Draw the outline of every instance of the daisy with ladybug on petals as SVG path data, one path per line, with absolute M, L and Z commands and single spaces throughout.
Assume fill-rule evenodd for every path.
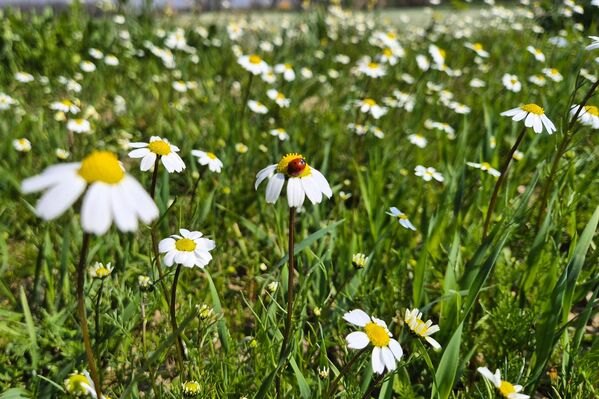
M 216 247 L 214 241 L 209 239 L 203 238 L 203 234 L 198 231 L 190 231 L 186 229 L 179 229 L 180 235 L 174 234 L 167 238 L 160 241 L 159 246 L 159 252 L 165 254 L 163 263 L 167 266 L 171 266 L 175 263 L 190 268 L 197 266 L 203 268 L 211 261 L 212 257 L 210 251 Z
M 373 371 L 378 374 L 382 374 L 386 368 L 389 372 L 396 369 L 396 362 L 401 360 L 403 355 L 403 351 L 398 341 L 394 339 L 385 322 L 382 320 L 370 316 L 360 309 L 356 309 L 344 314 L 343 319 L 348 322 L 363 329 L 363 331 L 356 331 L 349 334 L 346 338 L 348 348 L 357 350 L 365 348 L 369 344 L 373 344 L 372 357 L 371 361 Z
M 179 152 L 179 148 L 171 143 L 166 139 L 156 136 L 151 136 L 149 143 L 140 142 L 130 143 L 129 147 L 135 149 L 127 154 L 131 158 L 142 158 L 140 168 L 141 171 L 148 171 L 155 163 L 158 157 L 169 173 L 177 172 L 178 173 L 185 169 L 185 164 L 177 152 Z
M 511 117 L 513 121 L 519 121 L 524 119 L 525 127 L 532 127 L 535 133 L 541 133 L 544 127 L 548 134 L 551 134 L 557 130 L 555 126 L 546 116 L 543 108 L 533 103 L 529 103 L 503 112 L 500 114 L 503 116 Z
M 330 199 L 332 195 L 332 191 L 325 177 L 317 170 L 309 165 L 301 154 L 291 153 L 282 157 L 278 164 L 274 164 L 270 165 L 258 172 L 256 176 L 255 189 L 268 177 L 268 183 L 266 189 L 266 202 L 275 204 L 279 197 L 285 182 L 287 181 L 287 197 L 289 207 L 301 207 L 306 197 L 314 204 L 319 204 L 322 200 L 323 195 Z
M 501 379 L 501 372 L 497 369 L 494 374 L 486 367 L 479 367 L 477 370 L 483 377 L 494 385 L 499 391 L 504 398 L 511 399 L 528 399 L 531 397 L 529 395 L 521 394 L 523 387 L 520 385 L 514 385 L 506 381 Z
M 217 158 L 215 154 L 211 152 L 206 152 L 198 150 L 192 150 L 191 155 L 198 158 L 198 163 L 202 165 L 208 165 L 209 170 L 213 172 L 220 173 L 222 168 L 223 164 L 221 160 Z

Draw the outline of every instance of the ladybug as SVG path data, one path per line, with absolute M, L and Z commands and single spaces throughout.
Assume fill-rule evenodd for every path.
M 287 171 L 289 175 L 293 176 L 297 176 L 305 169 L 306 165 L 306 161 L 302 158 L 296 158 L 289 162 L 289 163 L 287 167 Z

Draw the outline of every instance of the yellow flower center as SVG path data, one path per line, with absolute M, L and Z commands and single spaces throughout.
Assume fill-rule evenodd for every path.
M 194 394 L 199 393 L 199 392 L 201 388 L 199 383 L 195 381 L 188 381 L 183 384 L 183 389 L 186 393 L 190 394 Z
M 69 393 L 78 394 L 86 394 L 87 390 L 81 384 L 88 384 L 87 378 L 82 374 L 73 374 L 68 377 L 65 383 L 66 389 Z
M 539 49 L 535 49 L 535 53 L 539 55 L 542 55 L 543 54 L 541 50 Z
M 257 55 L 253 55 L 249 56 L 249 62 L 252 64 L 260 64 L 262 61 L 261 57 Z
M 514 386 L 510 383 L 502 380 L 499 387 L 499 390 L 502 395 L 507 398 L 510 394 L 515 393 L 516 393 L 516 390 Z
M 446 51 L 443 49 L 439 49 L 438 51 L 442 58 L 446 58 Z
M 513 78 L 510 80 L 511 84 L 515 85 L 518 81 L 518 80 Z
M 290 70 L 292 69 L 292 65 L 288 63 L 287 63 L 285 64 L 284 65 L 285 69 Z
M 368 68 L 373 69 L 377 69 L 379 68 L 379 64 L 377 63 L 371 62 L 368 64 Z
M 148 147 L 150 151 L 158 155 L 162 156 L 167 155 L 171 152 L 171 148 L 169 143 L 166 142 L 161 140 L 156 140 L 158 141 L 153 141 L 148 144 Z
M 585 110 L 590 114 L 594 116 L 599 117 L 599 109 L 595 106 L 585 106 Z
M 125 174 L 117 158 L 113 153 L 105 151 L 94 151 L 82 161 L 78 174 L 90 184 L 96 182 L 101 182 L 109 184 L 117 184 L 124 178 Z
M 310 166 L 306 163 L 302 155 L 297 153 L 289 153 L 282 157 L 277 166 L 277 172 L 282 173 L 288 176 L 292 175 L 289 169 L 290 163 L 292 163 L 293 167 L 296 168 L 296 163 L 301 160 L 304 160 L 304 167 L 297 174 L 294 169 L 293 177 L 305 177 L 311 175 Z
M 190 252 L 194 251 L 196 247 L 196 243 L 192 240 L 187 238 L 181 238 L 176 241 L 175 244 L 176 249 L 180 251 L 185 251 Z
M 543 115 L 544 113 L 544 109 L 536 104 L 530 103 L 531 104 L 526 104 L 520 107 L 522 110 L 528 113 L 532 113 L 538 115 Z
M 390 32 L 388 32 L 387 35 L 388 38 L 391 39 L 395 39 L 396 37 L 396 35 L 394 33 Z
M 78 125 L 83 125 L 85 121 L 84 119 L 76 119 L 75 122 Z
M 278 92 L 280 93 L 277 93 L 276 98 L 278 100 L 284 100 L 285 98 L 285 97 L 282 93 Z
M 104 278 L 111 274 L 111 270 L 103 266 L 98 268 L 95 271 L 96 276 L 99 278 Z
M 557 69 L 553 68 L 550 71 L 552 75 L 556 75 L 560 73 L 559 72 Z
M 487 162 L 482 162 L 481 165 L 481 169 L 484 170 L 489 170 L 491 169 L 491 165 Z
M 390 341 L 390 338 L 385 328 L 373 322 L 371 322 L 365 325 L 364 330 L 372 344 L 377 347 L 387 347 Z
M 206 152 L 206 154 L 209 158 L 213 160 L 217 158 L 215 154 L 211 152 Z
M 383 52 L 384 56 L 388 58 L 392 56 L 392 51 L 388 48 L 384 49 Z
M 474 49 L 478 51 L 483 50 L 483 47 L 481 43 L 475 43 L 473 46 Z
M 417 325 L 415 329 L 414 330 L 415 333 L 421 336 L 424 336 L 427 331 L 429 327 L 427 326 L 425 322 L 420 319 L 417 319 L 416 321 Z
M 376 105 L 376 101 L 370 98 L 367 98 L 363 100 L 363 103 L 369 106 L 371 106 L 371 107 Z
M 73 105 L 73 103 L 69 100 L 63 100 L 60 102 L 64 105 L 69 107 Z

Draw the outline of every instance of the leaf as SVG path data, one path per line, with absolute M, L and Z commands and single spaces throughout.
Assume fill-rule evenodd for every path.
M 229 350 L 229 332 L 226 326 L 225 318 L 221 316 L 217 322 L 217 328 L 220 340 L 226 354 Z M 209 288 L 212 300 L 215 313 L 219 314 L 223 314 L 222 306 L 216 288 L 212 279 L 209 273 L 205 271 L 206 276 L 209 284 Z
M 459 366 L 459 354 L 463 325 L 463 321 L 455 331 L 443 353 L 442 357 L 435 373 L 437 382 L 438 392 L 436 390 L 434 385 L 431 395 L 431 399 L 435 398 L 435 394 L 438 394 L 438 397 L 442 399 L 447 399 L 451 393 L 455 380 L 456 373 Z
M 10 388 L 0 394 L 0 399 L 27 399 L 31 398 L 31 394 L 26 390 L 22 388 Z
M 36 336 L 36 332 L 34 323 L 30 309 L 28 303 L 25 292 L 23 287 L 21 285 L 20 290 L 20 297 L 27 330 L 29 336 L 30 342 L 30 349 L 32 361 L 32 368 L 35 372 L 37 369 L 39 359 L 38 346 Z
M 299 387 L 301 398 L 307 399 L 311 397 L 311 391 L 309 386 L 306 380 L 300 370 L 293 356 L 290 355 L 289 362 L 294 372 Z

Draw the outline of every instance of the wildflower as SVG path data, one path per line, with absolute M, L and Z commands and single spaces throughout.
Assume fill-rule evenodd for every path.
M 95 64 L 90 61 L 82 61 L 80 64 L 80 66 L 81 70 L 87 73 L 88 73 L 92 72 L 96 70 L 96 68 Z
M 103 52 L 95 48 L 90 48 L 88 51 L 89 54 L 92 58 L 99 59 L 103 58 L 104 55 Z
M 15 73 L 15 78 L 18 82 L 23 83 L 29 83 L 33 81 L 34 81 L 34 76 L 26 72 L 21 72 L 23 71 Z
M 412 310 L 406 309 L 404 320 L 412 332 L 419 336 L 423 338 L 436 350 L 441 349 L 441 345 L 434 339 L 429 336 L 440 330 L 438 325 L 433 325 L 432 321 L 430 320 L 423 322 L 421 318 L 423 314 L 416 308 Z
M 253 54 L 251 55 L 244 55 L 238 58 L 238 63 L 245 69 L 254 75 L 260 75 L 264 74 L 268 72 L 270 68 L 268 64 L 258 55 Z
M 76 114 L 80 112 L 80 108 L 70 100 L 64 99 L 65 100 L 58 101 L 51 103 L 50 108 L 52 110 L 65 113 L 69 113 Z
M 339 194 L 339 198 L 344 201 L 350 198 L 351 198 L 352 194 L 351 193 L 347 193 L 343 191 L 340 191 Z
M 365 254 L 361 253 L 357 253 L 352 255 L 352 265 L 357 269 L 363 269 L 366 265 L 368 261 L 368 257 Z
M 533 103 L 529 103 L 503 112 L 500 115 L 510 117 L 515 121 L 519 121 L 523 119 L 526 127 L 533 127 L 534 133 L 541 133 L 544 126 L 548 134 L 551 134 L 556 131 L 556 127 L 546 116 L 543 108 Z
M 100 262 L 96 262 L 93 266 L 90 267 L 89 273 L 92 278 L 104 279 L 110 275 L 114 269 L 110 262 L 105 265 Z
M 494 374 L 486 367 L 480 367 L 476 369 L 484 378 L 492 383 L 499 391 L 503 397 L 510 399 L 527 399 L 530 397 L 524 394 L 520 394 L 523 388 L 521 385 L 513 385 L 510 383 L 501 379 L 501 375 L 499 370 L 497 369 Z
M 187 48 L 187 44 L 184 30 L 180 28 L 176 28 L 174 32 L 169 32 L 164 43 L 168 48 L 175 49 L 179 49 L 179 50 Z
M 531 75 L 533 76 L 529 77 L 529 81 L 534 84 L 541 87 L 545 86 L 546 82 L 546 80 L 544 76 L 539 74 L 540 75 Z
M 427 144 L 427 140 L 426 139 L 422 134 L 418 133 L 416 134 L 412 134 L 408 136 L 408 140 L 413 144 L 419 147 L 420 148 L 425 148 Z
M 505 88 L 510 91 L 515 92 L 519 92 L 521 89 L 521 84 L 517 76 L 505 73 L 502 78 L 502 82 Z
M 10 106 L 16 104 L 16 100 L 15 100 L 7 94 L 0 92 L 0 110 L 6 110 L 10 108 Z
M 181 80 L 177 80 L 179 81 L 175 81 L 172 83 L 172 87 L 175 91 L 183 93 L 187 91 L 188 88 L 186 82 Z
M 191 153 L 192 156 L 198 157 L 198 163 L 202 165 L 208 165 L 209 170 L 213 172 L 220 173 L 223 165 L 222 161 L 216 157 L 216 155 L 212 152 L 206 152 L 198 150 L 192 150 Z
M 433 44 L 429 45 L 429 53 L 433 59 L 433 60 L 437 66 L 437 67 L 441 67 L 445 65 L 446 54 L 447 55 L 445 50 L 440 48 Z
M 90 133 L 91 131 L 91 125 L 89 121 L 85 119 L 79 118 L 77 119 L 70 119 L 67 123 L 67 129 L 70 131 L 81 134 L 84 133 Z
M 491 167 L 491 165 L 487 162 L 478 163 L 470 162 L 466 162 L 467 165 L 484 171 L 495 177 L 499 177 L 501 174 L 499 171 Z
M 278 74 L 282 74 L 285 81 L 291 81 L 295 80 L 296 76 L 294 71 L 292 65 L 288 63 L 284 64 L 279 64 L 275 65 L 274 70 L 274 72 Z
M 65 160 L 69 158 L 70 156 L 70 152 L 66 150 L 61 148 L 57 148 L 55 151 L 55 154 L 58 159 Z
M 46 220 L 55 219 L 66 211 L 85 192 L 81 209 L 81 222 L 84 231 L 100 235 L 105 233 L 114 221 L 119 230 L 126 232 L 137 230 L 138 218 L 147 224 L 158 216 L 158 209 L 152 199 L 137 181 L 126 173 L 114 154 L 106 151 L 94 151 L 80 162 L 53 165 L 47 168 L 40 174 L 26 179 L 22 182 L 21 189 L 24 194 L 45 191 L 36 206 L 36 214 Z
M 324 367 L 320 368 L 319 366 L 318 371 L 319 378 L 323 379 L 327 379 L 329 376 L 329 369 L 326 367 Z
M 91 387 L 93 387 L 93 382 L 90 377 L 88 372 L 79 373 L 75 371 L 68 376 L 64 381 L 64 385 L 67 392 L 76 396 L 87 395 L 95 395 L 95 390 Z
M 179 152 L 179 148 L 169 142 L 169 141 L 158 136 L 151 136 L 149 143 L 139 142 L 130 143 L 129 147 L 135 149 L 127 155 L 131 158 L 142 158 L 140 166 L 140 171 L 148 171 L 155 163 L 158 157 L 168 172 L 170 173 L 183 171 L 186 167 L 183 161 L 177 152 Z
M 599 47 L 599 36 L 589 36 L 589 37 L 593 42 L 585 48 L 589 51 L 591 50 L 598 49 Z
M 252 111 L 259 114 L 265 114 L 268 112 L 268 108 L 260 102 L 255 100 L 248 100 L 248 106 L 250 109 Z
M 272 293 L 273 293 L 277 290 L 278 286 L 278 282 L 274 281 L 267 285 L 267 289 Z
M 580 105 L 573 105 L 570 110 L 570 113 L 573 118 L 578 111 L 578 118 L 578 119 L 583 125 L 590 126 L 594 129 L 599 129 L 599 110 L 596 106 L 588 105 L 584 106 L 579 112 L 578 109 Z
M 16 151 L 23 152 L 27 152 L 31 151 L 32 145 L 31 147 L 31 143 L 28 139 L 24 138 L 19 138 L 21 139 L 14 139 L 12 143 L 13 147 Z
M 286 98 L 284 94 L 280 92 L 275 89 L 269 89 L 267 92 L 267 96 L 272 100 L 276 102 L 277 105 L 283 108 L 287 108 L 290 104 L 290 99 Z
M 248 146 L 242 143 L 236 143 L 234 147 L 235 147 L 235 151 L 241 154 L 246 153 L 247 153 L 248 149 Z
M 423 55 L 417 55 L 416 57 L 416 61 L 419 68 L 420 69 L 423 71 L 427 71 L 430 67 L 430 63 L 427 57 Z
M 481 88 L 486 86 L 486 83 L 480 79 L 476 78 L 474 78 L 469 82 L 470 87 L 477 88 Z
M 349 349 L 364 349 L 369 343 L 373 345 L 372 358 L 372 367 L 374 372 L 381 375 L 387 367 L 388 372 L 396 369 L 396 361 L 399 361 L 403 355 L 403 351 L 398 341 L 394 339 L 385 322 L 377 318 L 368 316 L 365 312 L 359 309 L 356 309 L 344 314 L 343 318 L 348 322 L 359 327 L 362 327 L 364 331 L 358 331 L 350 333 L 346 338 Z
M 485 51 L 482 44 L 477 42 L 478 43 L 467 43 L 466 42 L 465 47 L 470 49 L 474 51 L 479 57 L 486 58 L 490 55 L 489 54 L 486 50 Z
M 369 130 L 369 126 L 361 125 L 363 124 L 359 124 L 349 123 L 347 127 L 356 134 L 360 136 L 361 136 L 365 135 L 368 131 Z
M 537 61 L 541 62 L 545 62 L 545 56 L 543 52 L 539 49 L 529 45 L 526 49 L 527 49 L 527 51 L 533 55 Z
M 404 53 L 403 52 L 403 48 L 399 47 L 388 47 L 384 48 L 381 54 L 379 54 L 378 58 L 381 62 L 386 63 L 393 66 L 397 64 L 398 58 L 403 57 Z
M 376 101 L 371 98 L 366 98 L 358 102 L 358 106 L 361 112 L 366 113 L 370 113 L 375 119 L 379 119 L 379 118 L 387 113 L 387 108 L 381 106 L 376 103 Z
M 215 241 L 201 237 L 204 235 L 198 231 L 190 231 L 183 228 L 179 230 L 180 235 L 174 234 L 167 238 L 159 241 L 159 252 L 167 254 L 164 257 L 164 264 L 171 267 L 174 263 L 191 268 L 195 266 L 203 268 L 209 263 L 212 258 L 210 251 L 215 248 Z
M 199 317 L 202 321 L 206 321 L 212 319 L 214 316 L 214 309 L 206 304 L 201 304 L 203 305 L 196 305 L 198 312 Z
M 425 167 L 421 165 L 419 165 L 415 167 L 415 175 L 421 177 L 422 177 L 422 179 L 426 181 L 430 181 L 434 179 L 440 182 L 444 182 L 444 178 L 439 172 L 438 173 L 434 167 Z
M 563 80 L 563 77 L 556 68 L 544 68 L 542 71 L 547 77 L 556 82 L 559 82 Z
M 416 231 L 416 229 L 413 225 L 409 220 L 405 213 L 401 212 L 398 208 L 394 207 L 391 207 L 389 211 L 385 212 L 389 215 L 399 220 L 399 224 L 405 228 L 411 230 Z
M 255 189 L 268 177 L 268 183 L 266 189 L 266 203 L 275 203 L 279 197 L 284 184 L 287 180 L 287 197 L 289 207 L 301 207 L 306 196 L 314 204 L 319 204 L 322 200 L 323 193 L 329 199 L 332 195 L 332 191 L 325 177 L 317 170 L 309 165 L 301 154 L 293 153 L 289 153 L 281 158 L 278 164 L 274 164 L 270 165 L 258 172 L 256 176 Z
M 358 67 L 358 71 L 363 74 L 369 77 L 374 78 L 378 78 L 384 76 L 386 73 L 385 67 L 380 64 L 375 62 L 371 62 L 368 60 L 364 60 L 359 63 Z
M 313 312 L 314 316 L 319 317 L 321 316 L 322 310 L 320 307 L 315 307 L 313 310 Z
M 119 64 L 119 60 L 116 56 L 112 55 L 108 55 L 104 57 L 104 61 L 107 65 L 112 66 L 118 66 Z
M 187 397 L 194 397 L 199 395 L 201 390 L 201 386 L 198 382 L 194 380 L 189 380 L 191 381 L 186 381 L 182 386 L 184 396 Z
M 523 159 L 524 155 L 521 151 L 516 150 L 513 155 L 512 158 L 517 161 L 519 161 Z
M 286 131 L 285 129 L 281 128 L 270 129 L 270 135 L 277 137 L 280 141 L 284 141 L 289 139 L 289 135 Z
M 141 290 L 148 290 L 151 286 L 152 285 L 150 277 L 145 275 L 139 275 L 138 278 L 138 284 Z

